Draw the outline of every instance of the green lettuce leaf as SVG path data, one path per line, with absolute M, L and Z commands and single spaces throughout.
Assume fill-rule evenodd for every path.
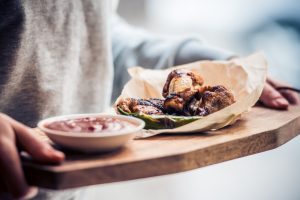
M 204 117 L 199 116 L 184 116 L 164 115 L 149 115 L 141 113 L 129 113 L 124 111 L 119 107 L 117 107 L 117 109 L 120 114 L 135 117 L 140 119 L 144 121 L 145 123 L 145 129 L 169 129 L 176 128 L 195 121 Z

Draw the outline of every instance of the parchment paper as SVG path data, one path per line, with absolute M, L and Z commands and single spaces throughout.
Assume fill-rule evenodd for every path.
M 145 69 L 138 67 L 130 68 L 128 71 L 132 79 L 124 86 L 122 93 L 115 103 L 117 103 L 119 99 L 128 97 L 137 98 L 162 98 L 162 89 L 167 77 L 171 70 L 178 68 L 181 68 L 199 72 L 204 79 L 204 85 L 223 85 L 232 91 L 237 102 L 225 108 L 186 125 L 173 129 L 143 130 L 136 138 L 143 138 L 162 133 L 178 133 L 201 132 L 211 130 L 216 130 L 226 126 L 232 124 L 241 117 L 241 114 L 246 112 L 256 103 L 260 96 L 266 79 L 267 71 L 267 63 L 265 58 L 262 53 L 256 53 L 245 58 L 228 61 L 201 61 L 162 70 L 157 70 Z

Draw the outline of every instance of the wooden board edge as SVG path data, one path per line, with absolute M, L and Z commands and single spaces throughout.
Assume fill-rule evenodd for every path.
M 277 148 L 295 137 L 300 133 L 300 117 L 293 120 L 279 128 L 229 142 L 229 143 L 232 148 L 228 148 L 228 143 L 222 143 L 202 149 L 169 156 L 129 163 L 125 163 L 113 166 L 102 167 L 101 169 L 97 168 L 90 168 L 82 171 L 83 176 L 88 173 L 95 175 L 96 179 L 90 178 L 82 179 L 78 182 L 78 171 L 72 171 L 57 173 L 53 173 L 45 174 L 48 172 L 42 171 L 39 172 L 41 177 L 45 176 L 51 179 L 51 182 L 38 182 L 39 186 L 51 189 L 66 189 L 84 186 L 116 182 L 152 177 L 183 172 L 223 162 L 263 152 Z M 214 154 L 217 156 L 205 156 L 210 154 Z M 130 167 L 131 171 L 127 172 Z M 161 169 L 158 172 L 157 168 Z M 215 159 L 208 159 L 212 157 Z M 121 177 L 117 179 L 114 177 Z M 167 167 L 171 165 L 173 167 Z M 29 182 L 34 184 L 34 182 Z

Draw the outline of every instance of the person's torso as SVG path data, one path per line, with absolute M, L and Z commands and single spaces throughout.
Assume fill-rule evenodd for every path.
M 5 113 L 20 121 L 33 127 L 38 120 L 49 116 L 74 113 L 93 112 L 100 112 L 109 105 L 112 87 L 113 73 L 108 27 L 110 11 L 107 1 L 101 0 L 78 0 L 66 1 L 52 0 L 48 1 L 30 0 L 21 1 L 11 0 L 6 9 L 11 9 L 6 15 L 2 15 L 7 22 L 0 24 L 0 56 L 3 56 L 5 61 L 0 61 L 0 111 Z

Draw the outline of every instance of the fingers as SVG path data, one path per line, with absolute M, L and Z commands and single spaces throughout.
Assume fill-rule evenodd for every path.
M 63 153 L 54 149 L 51 145 L 34 136 L 33 129 L 29 128 L 22 124 L 7 116 L 6 117 L 7 119 L 10 123 L 14 129 L 14 130 L 17 134 L 16 135 L 17 139 L 20 144 L 25 150 L 28 153 L 36 160 L 38 161 L 50 163 L 58 163 L 64 160 L 65 157 Z
M 279 91 L 281 95 L 287 99 L 290 104 L 296 105 L 300 105 L 300 95 L 296 92 L 289 90 L 283 90 Z M 270 85 L 276 88 L 279 87 L 287 87 L 288 85 L 282 82 L 275 80 L 271 78 L 268 78 L 267 81 Z
M 22 168 L 18 150 L 17 149 L 16 142 L 18 141 L 23 148 L 36 160 L 47 162 L 55 162 L 53 163 L 61 162 L 64 158 L 64 154 L 54 149 L 47 143 L 42 141 L 33 135 L 33 130 L 5 115 L 0 114 L 0 188 L 0 198 L 4 198 L 13 199 L 23 197 L 31 197 L 35 195 L 37 191 L 36 188 L 30 187 L 27 185 Z
M 4 187 L 2 192 L 6 192 L 9 194 L 13 194 L 13 197 L 16 198 L 22 196 L 27 193 L 29 188 L 25 180 L 20 161 L 18 152 L 15 144 L 15 140 L 14 133 L 12 128 L 6 120 L 1 117 L 0 120 L 0 156 L 0 172 L 1 174 L 0 178 L 1 186 Z
M 266 106 L 271 108 L 280 109 L 287 109 L 289 104 L 289 102 L 274 88 L 268 83 L 265 84 L 262 94 L 260 98 L 260 101 Z
M 278 91 L 280 92 L 282 96 L 286 98 L 290 104 L 295 105 L 300 105 L 300 98 L 299 94 L 298 94 L 295 92 L 288 90 L 281 90 L 283 91 Z
M 37 195 L 38 191 L 36 187 L 32 187 L 28 186 L 25 180 L 21 164 L 15 144 L 14 140 L 9 139 L 2 135 L 0 139 L 1 140 L 0 155 L 1 155 L 0 160 L 0 168 L 1 172 L 0 177 L 0 199 L 30 199 Z M 1 127 L 3 131 L 3 126 L 1 126 Z M 15 133 L 10 133 L 13 134 Z

